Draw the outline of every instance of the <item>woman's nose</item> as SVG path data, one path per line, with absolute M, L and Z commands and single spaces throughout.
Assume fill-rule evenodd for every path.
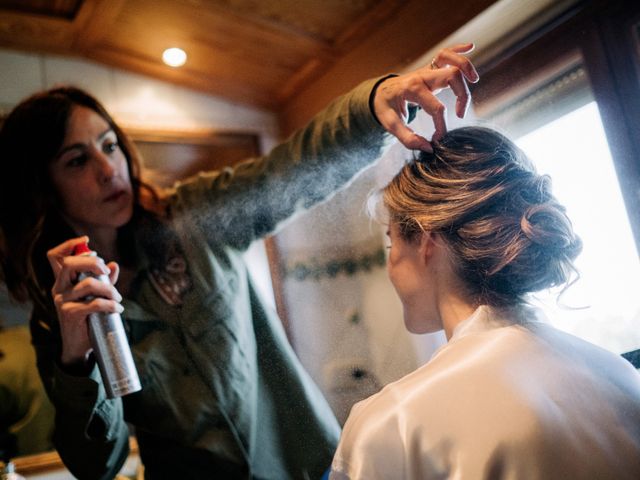
M 115 174 L 115 168 L 113 163 L 110 157 L 102 152 L 96 152 L 95 156 L 96 158 L 98 177 L 102 184 L 111 181 Z

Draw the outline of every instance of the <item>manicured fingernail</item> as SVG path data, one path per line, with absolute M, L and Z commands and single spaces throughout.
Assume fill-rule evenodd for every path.
M 457 107 L 457 116 L 460 118 L 464 118 L 468 110 L 469 106 L 468 104 L 459 104 Z

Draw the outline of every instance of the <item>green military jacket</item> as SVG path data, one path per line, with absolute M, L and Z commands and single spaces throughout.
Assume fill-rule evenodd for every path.
M 113 478 L 128 455 L 128 423 L 135 430 L 147 478 L 228 478 L 295 479 L 319 478 L 329 466 L 339 437 L 340 429 L 326 401 L 301 366 L 288 343 L 278 318 L 263 302 L 252 283 L 241 256 L 253 241 L 274 232 L 282 222 L 330 196 L 380 156 L 390 137 L 371 115 L 369 97 L 376 80 L 369 80 L 334 102 L 305 127 L 265 156 L 219 171 L 202 173 L 173 187 L 169 199 L 169 219 L 181 252 L 162 269 L 152 268 L 149 256 L 136 240 L 138 273 L 123 304 L 123 317 L 143 390 L 120 399 L 107 399 L 96 367 L 87 378 L 68 375 L 56 366 L 61 342 L 54 308 L 36 308 L 32 320 L 32 334 L 38 357 L 39 370 L 57 411 L 54 442 L 66 466 L 79 478 Z

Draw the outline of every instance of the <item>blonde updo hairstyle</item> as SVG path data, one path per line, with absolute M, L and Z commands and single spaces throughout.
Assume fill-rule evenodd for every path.
M 550 176 L 537 174 L 532 163 L 514 143 L 496 131 L 481 127 L 467 127 L 449 131 L 439 142 L 434 142 L 433 153 L 421 152 L 418 158 L 408 163 L 382 191 L 382 200 L 392 222 L 396 223 L 404 240 L 414 241 L 421 232 L 439 233 L 450 250 L 455 271 L 471 299 L 478 305 L 502 306 L 524 302 L 527 294 L 552 287 L 566 285 L 576 271 L 572 263 L 581 250 L 582 242 L 575 233 L 562 205 L 552 196 Z

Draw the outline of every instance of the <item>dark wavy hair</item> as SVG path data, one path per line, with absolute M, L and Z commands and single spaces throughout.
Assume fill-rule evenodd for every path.
M 444 238 L 452 255 L 455 270 L 474 303 L 501 306 L 523 302 L 526 294 L 557 286 L 567 285 L 576 271 L 573 262 L 583 247 L 581 240 L 575 233 L 563 207 L 552 194 L 550 176 L 538 174 L 530 160 L 512 141 L 496 131 L 481 127 L 466 127 L 450 131 L 438 142 L 433 144 L 433 153 L 421 152 L 418 158 L 408 163 L 382 191 L 382 199 L 392 222 L 396 222 L 404 239 L 411 241 L 422 232 L 436 232 Z
M 155 190 L 140 180 L 140 158 L 132 143 L 98 100 L 83 90 L 73 87 L 60 87 L 41 92 L 29 97 L 14 108 L 5 120 L 0 131 L 0 167 L 2 171 L 0 182 L 0 262 L 2 269 L 2 278 L 13 298 L 19 301 L 26 301 L 33 293 L 30 288 L 38 287 L 39 280 L 51 274 L 41 261 L 46 250 L 74 235 L 70 228 L 60 218 L 57 208 L 57 197 L 49 177 L 48 167 L 62 146 L 66 133 L 71 112 L 75 106 L 82 106 L 92 110 L 102 117 L 115 132 L 120 147 L 126 159 L 134 193 L 134 212 L 150 208 L 159 201 Z

